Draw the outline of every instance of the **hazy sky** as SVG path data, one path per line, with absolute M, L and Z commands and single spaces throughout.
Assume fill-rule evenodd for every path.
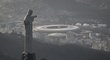
M 13 20 L 17 20 L 22 19 L 24 15 L 25 15 L 27 10 L 31 8 L 36 11 L 34 12 L 36 13 L 40 13 L 38 14 L 42 16 L 42 14 L 46 13 L 47 15 L 46 11 L 47 12 L 46 10 L 50 10 L 51 11 L 47 14 L 51 14 L 52 12 L 57 13 L 54 11 L 58 10 L 62 11 L 60 10 L 71 12 L 75 13 L 73 12 L 80 12 L 82 13 L 87 11 L 87 14 L 89 11 L 89 13 L 93 12 L 96 13 L 93 11 L 99 10 L 101 11 L 106 10 L 110 10 L 110 3 L 109 5 L 110 1 L 108 0 L 0 0 L 0 13 L 1 11 L 0 16 L 0 21 L 4 21 L 7 20 L 5 21 L 9 20 L 9 21 Z
M 34 10 L 34 14 L 37 14 L 38 16 L 38 18 L 34 20 L 36 21 L 40 24 L 48 24 L 48 21 L 51 21 L 51 23 L 53 19 L 53 22 L 56 22 L 60 20 L 61 16 L 66 16 L 67 18 L 71 16 L 73 16 L 72 18 L 76 17 L 80 18 L 79 17 L 89 18 L 88 17 L 92 18 L 90 17 L 95 18 L 93 17 L 98 18 L 96 17 L 101 18 L 103 18 L 108 20 L 110 15 L 109 12 L 110 14 L 110 0 L 0 0 L 0 23 L 8 23 L 6 22 L 10 23 L 10 22 L 12 23 L 18 21 L 16 22 L 20 21 L 23 22 L 23 19 L 26 14 L 26 11 L 27 13 L 28 9 L 32 9 Z M 44 22 L 46 23 L 43 23 Z

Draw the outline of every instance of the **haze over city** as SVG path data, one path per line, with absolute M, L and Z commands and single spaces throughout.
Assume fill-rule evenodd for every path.
M 33 30 L 33 35 L 34 41 L 33 46 L 33 50 L 36 54 L 36 59 L 39 60 L 42 58 L 47 58 L 47 60 L 86 60 L 84 59 L 91 60 L 99 60 L 97 59 L 104 60 L 109 60 L 110 58 L 110 25 L 109 21 L 110 17 L 110 1 L 108 0 L 0 0 L 0 48 L 0 60 L 20 60 L 21 58 L 21 54 L 23 50 L 23 41 L 25 37 L 24 20 L 25 15 L 26 15 L 28 10 L 31 9 L 33 10 L 33 15 L 37 15 L 37 18 L 34 19 L 33 25 L 33 29 L 34 29 L 39 26 L 52 25 L 71 25 L 76 26 L 79 28 L 76 30 L 61 34 L 62 33 L 57 33 L 63 36 L 69 36 L 68 39 L 63 37 L 63 39 L 58 38 L 58 39 L 51 38 L 49 37 L 53 35 L 52 34 L 58 34 L 56 33 L 44 32 L 40 32 L 40 33 Z M 88 56 L 88 58 L 85 57 Z M 84 55 L 83 57 L 81 56 Z

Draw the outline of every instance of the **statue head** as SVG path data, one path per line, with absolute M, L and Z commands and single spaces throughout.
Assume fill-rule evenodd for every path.
M 30 16 L 34 13 L 33 12 L 30 8 L 28 11 L 28 15 Z

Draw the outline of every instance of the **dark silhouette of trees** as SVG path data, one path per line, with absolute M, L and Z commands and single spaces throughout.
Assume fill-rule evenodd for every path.
M 42 57 L 46 57 L 47 60 L 110 60 L 110 52 L 100 51 L 102 50 L 96 50 L 80 46 L 74 44 L 70 44 L 62 45 L 60 46 L 48 43 L 40 42 L 39 39 L 34 39 L 33 46 L 33 50 L 36 54 L 36 60 L 44 59 L 46 59 Z M 14 59 L 11 59 L 11 57 L 17 58 L 15 59 L 14 60 L 18 60 L 16 59 L 20 60 L 21 58 L 21 54 L 23 50 L 23 39 L 25 38 L 22 38 L 25 36 L 21 35 L 23 37 L 18 37 L 20 36 L 18 34 L 14 34 L 10 33 L 11 34 L 7 33 L 0 33 L 0 48 L 1 46 L 0 51 L 3 53 L 0 53 L 0 60 L 12 60 Z M 9 59 L 2 59 L 3 57 L 7 58 Z M 2 55 L 4 54 L 8 55 L 6 56 Z

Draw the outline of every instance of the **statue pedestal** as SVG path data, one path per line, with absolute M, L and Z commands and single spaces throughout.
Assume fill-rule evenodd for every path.
M 23 53 L 22 56 L 22 60 L 36 60 L 35 55 L 35 53 Z

